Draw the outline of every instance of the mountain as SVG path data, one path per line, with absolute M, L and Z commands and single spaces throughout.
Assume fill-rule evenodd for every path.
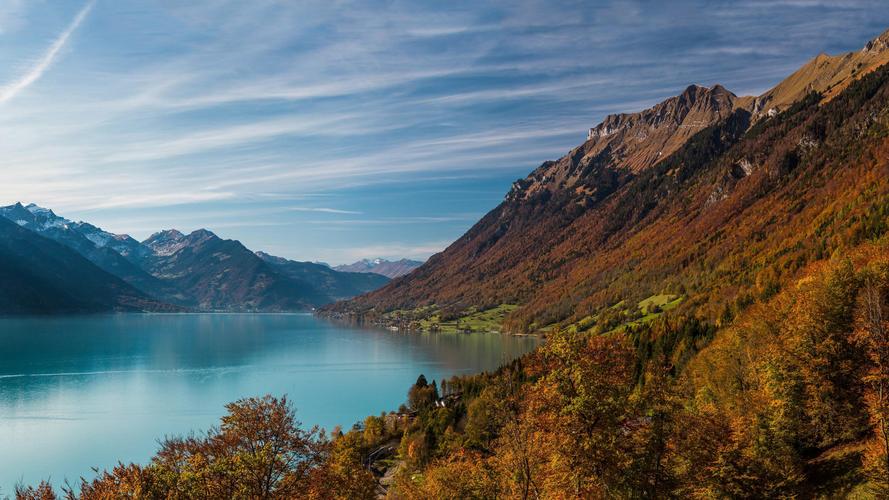
M 64 235 L 70 236 L 73 242 L 79 240 L 78 235 L 90 241 L 95 247 L 111 249 L 117 254 L 137 262 L 151 253 L 150 250 L 128 235 L 120 235 L 107 232 L 85 222 L 75 222 L 57 215 L 52 210 L 41 207 L 33 203 L 24 207 L 21 203 L 0 208 L 0 215 L 36 232 L 51 235 L 55 234 L 60 239 L 64 239 Z
M 380 288 L 391 280 L 385 276 L 371 273 L 348 272 L 333 269 L 320 263 L 299 262 L 273 256 L 263 252 L 257 252 L 255 254 L 287 277 L 298 281 L 310 283 L 327 297 L 325 303 L 346 299 Z
M 122 311 L 153 311 L 176 310 L 151 299 L 120 279 L 100 269 L 81 255 L 66 246 L 39 235 L 12 222 L 0 217 L 0 284 L 0 312 L 7 314 L 33 314 Z
M 150 249 L 153 255 L 164 257 L 169 256 L 188 245 L 189 241 L 194 241 L 194 239 L 189 240 L 184 234 L 179 231 L 174 229 L 159 231 L 148 238 L 141 244 Z
M 389 280 L 382 276 L 339 272 L 318 264 L 292 261 L 260 252 L 252 252 L 238 241 L 221 239 L 209 230 L 201 229 L 186 235 L 173 229 L 155 233 L 141 244 L 153 251 L 152 257 L 146 260 L 146 269 L 154 276 L 173 285 L 191 299 L 190 306 L 204 310 L 286 311 L 311 309 L 368 292 L 386 284 Z
M 392 279 L 396 278 L 409 273 L 423 264 L 422 262 L 408 259 L 401 259 L 397 261 L 390 261 L 378 258 L 373 260 L 363 259 L 352 264 L 336 266 L 332 269 L 343 272 L 358 273 L 372 273 L 382 275 Z
M 16 204 L 0 208 L 0 219 L 11 221 L 23 229 L 48 238 L 72 250 L 106 273 L 113 275 L 157 301 L 197 310 L 272 311 L 307 310 L 373 290 L 388 282 L 387 278 L 375 275 L 338 272 L 321 265 L 294 262 L 254 253 L 236 241 L 221 239 L 208 230 L 198 230 L 186 235 L 174 229 L 159 231 L 141 243 L 128 236 L 109 233 L 87 222 L 75 222 L 55 214 L 52 210 L 32 204 Z
M 186 235 L 174 230 L 165 231 L 151 236 L 143 244 L 156 252 L 148 264 L 148 271 L 154 276 L 173 285 L 189 298 L 191 306 L 201 310 L 252 311 L 282 311 L 305 310 L 328 303 L 330 299 L 309 283 L 287 277 L 235 240 L 223 240 L 210 231 L 202 229 Z
M 51 210 L 32 204 L 24 206 L 20 203 L 0 208 L 0 215 L 14 222 L 20 226 L 62 244 L 79 253 L 101 269 L 122 279 L 147 294 L 166 300 L 176 293 L 158 279 L 152 276 L 141 267 L 142 261 L 152 254 L 151 250 L 127 235 L 119 235 L 106 232 L 90 224 L 83 222 L 75 222 L 57 215 Z
M 655 164 L 667 158 L 696 133 L 731 116 L 747 117 L 745 128 L 749 121 L 752 98 L 740 99 L 720 86 L 709 88 L 691 85 L 681 93 L 639 113 L 610 115 L 600 124 L 590 130 L 586 141 L 559 160 L 545 162 L 528 176 L 515 182 L 503 202 L 442 253 L 434 256 L 410 275 L 397 279 L 382 289 L 331 308 L 332 313 L 374 317 L 396 310 L 442 311 L 444 316 L 461 315 L 473 309 L 489 309 L 506 304 L 513 305 L 525 303 L 545 283 L 559 276 L 569 263 L 564 255 L 551 255 L 560 242 L 577 236 L 575 222 L 590 217 L 620 190 L 629 185 Z M 586 241 L 574 243 L 572 264 L 589 246 Z
M 513 332 L 536 331 L 558 325 L 588 327 L 614 313 L 631 313 L 629 305 L 660 297 L 675 297 L 680 306 L 717 320 L 728 317 L 751 302 L 774 293 L 804 265 L 842 247 L 882 234 L 886 225 L 873 219 L 889 212 L 889 161 L 887 135 L 889 93 L 886 66 L 874 69 L 861 61 L 880 61 L 887 53 L 885 34 L 866 45 L 867 54 L 849 56 L 859 69 L 841 81 L 844 88 L 831 95 L 836 86 L 822 88 L 818 82 L 835 81 L 836 67 L 823 64 L 801 78 L 798 72 L 758 98 L 738 97 L 718 85 L 711 88 L 691 86 L 679 95 L 639 113 L 609 116 L 589 133 L 588 140 L 560 160 L 547 162 L 514 185 L 503 201 L 443 252 L 430 258 L 423 266 L 379 290 L 325 309 L 332 316 L 408 326 L 436 324 L 487 310 L 504 311 L 503 323 Z M 786 90 L 800 87 L 795 81 L 806 81 L 802 93 Z

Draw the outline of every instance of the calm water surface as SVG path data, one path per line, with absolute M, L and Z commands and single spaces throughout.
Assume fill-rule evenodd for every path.
M 297 416 L 305 425 L 348 426 L 370 414 L 396 409 L 406 398 L 406 390 L 422 372 L 429 380 L 489 370 L 536 347 L 538 339 L 485 334 L 406 334 L 355 329 L 327 323 L 307 314 L 277 315 L 215 314 L 211 315 L 119 315 L 53 318 L 0 319 L 0 499 L 11 493 L 15 482 L 33 483 L 50 476 L 57 486 L 66 478 L 91 477 L 90 466 L 110 467 L 119 460 L 145 463 L 157 448 L 157 438 L 206 428 L 217 423 L 225 404 L 243 397 L 287 394 L 298 408 Z

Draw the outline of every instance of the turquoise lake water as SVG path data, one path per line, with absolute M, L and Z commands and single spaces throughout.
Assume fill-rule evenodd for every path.
M 405 400 L 408 388 L 422 372 L 429 380 L 490 370 L 533 349 L 540 340 L 530 337 L 513 337 L 496 334 L 408 334 L 343 327 L 304 314 L 260 315 L 240 314 L 147 315 L 126 314 L 98 316 L 0 319 L 0 499 L 10 494 L 18 480 L 30 484 L 49 477 L 57 487 L 67 478 L 92 477 L 91 467 L 111 467 L 119 461 L 145 463 L 156 450 L 158 438 L 201 430 L 217 423 L 225 404 L 243 397 L 287 394 L 297 407 L 297 418 L 307 426 L 316 424 L 329 429 L 338 424 L 346 428 L 368 415 L 396 409 Z

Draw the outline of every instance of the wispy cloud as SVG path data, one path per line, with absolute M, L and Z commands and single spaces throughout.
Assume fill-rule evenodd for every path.
M 56 39 L 43 55 L 22 75 L 15 81 L 8 84 L 0 89 L 0 104 L 4 103 L 12 99 L 18 94 L 39 80 L 43 75 L 52 65 L 60 52 L 65 46 L 71 36 L 79 27 L 92 9 L 96 0 L 90 0 L 77 14 L 69 25 Z
M 357 211 L 337 209 L 332 208 L 318 207 L 290 207 L 289 210 L 299 212 L 307 212 L 324 213 L 333 214 L 356 215 L 360 215 L 364 212 Z
M 155 226 L 238 227 L 229 235 L 288 257 L 339 260 L 437 251 L 471 225 L 475 217 L 499 203 L 512 180 L 579 144 L 590 127 L 610 113 L 640 110 L 682 90 L 688 83 L 721 83 L 737 93 L 760 93 L 817 53 L 854 50 L 889 25 L 889 12 L 880 0 L 744 0 L 737 2 L 614 0 L 591 2 L 527 0 L 457 1 L 433 6 L 408 0 L 356 0 L 143 2 L 136 0 L 85 3 L 71 20 L 59 17 L 54 2 L 0 1 L 0 104 L 0 198 L 33 200 L 126 231 Z M 57 65 L 77 36 L 77 57 Z M 40 55 L 17 72 L 15 63 L 28 54 Z M 61 33 L 39 29 L 69 22 Z M 455 206 L 468 217 L 452 217 Z
M 391 226 L 407 224 L 425 224 L 448 223 L 457 222 L 470 223 L 478 220 L 481 214 L 476 214 L 472 216 L 451 216 L 429 217 L 398 217 L 370 219 L 348 219 L 326 220 L 313 220 L 299 221 L 300 224 L 305 224 L 328 225 L 332 227 L 343 226 L 355 226 L 378 225 Z
M 279 137 L 296 135 L 307 136 L 317 135 L 352 136 L 367 132 L 356 125 L 356 115 L 347 113 L 335 113 L 326 115 L 286 117 L 268 120 L 264 119 L 246 123 L 220 127 L 209 127 L 197 132 L 184 133 L 176 137 L 165 135 L 161 138 L 142 141 L 136 140 L 117 148 L 118 152 L 111 153 L 103 159 L 107 162 L 136 162 L 166 159 L 176 157 L 258 143 Z M 374 132 L 378 132 L 386 126 L 381 124 Z
M 112 195 L 82 206 L 81 209 L 86 210 L 130 208 L 165 207 L 180 205 L 186 205 L 205 202 L 225 200 L 234 198 L 234 193 L 228 192 L 194 192 L 182 191 L 178 192 L 147 194 L 132 193 Z

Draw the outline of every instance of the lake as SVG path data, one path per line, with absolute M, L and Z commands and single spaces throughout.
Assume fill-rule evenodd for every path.
M 287 394 L 297 408 L 297 418 L 307 426 L 348 427 L 368 415 L 396 409 L 406 398 L 407 390 L 421 372 L 430 380 L 492 369 L 533 349 L 540 341 L 532 337 L 514 337 L 497 334 L 410 334 L 352 328 L 326 322 L 307 314 L 204 314 L 158 315 L 123 314 L 97 316 L 0 319 L 0 498 L 10 494 L 19 479 L 30 485 L 50 476 L 55 486 L 83 475 L 92 478 L 91 467 L 112 467 L 117 461 L 146 463 L 156 450 L 158 438 L 205 429 L 217 423 L 225 404 L 243 397 Z

